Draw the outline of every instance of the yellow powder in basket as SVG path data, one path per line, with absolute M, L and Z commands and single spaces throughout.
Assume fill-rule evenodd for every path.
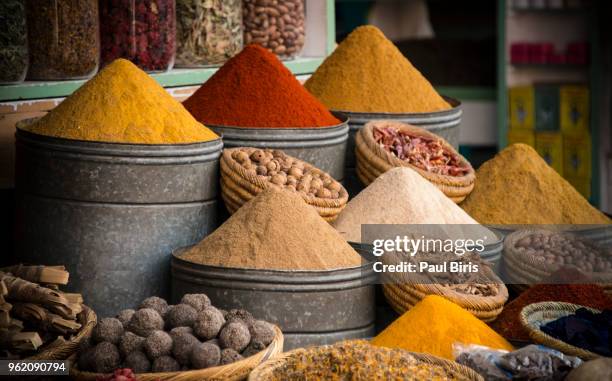
M 190 113 L 152 78 L 129 61 L 122 59 L 118 59 L 106 67 L 41 119 L 24 128 L 29 131 L 38 134 L 68 139 L 104 142 L 144 144 L 173 144 L 203 142 L 219 138 L 216 134 L 194 119 Z
M 354 30 L 321 65 L 305 84 L 306 88 L 329 108 L 335 110 L 358 112 L 419 113 L 450 109 L 451 107 L 435 90 L 429 82 L 403 55 L 392 42 L 388 40 L 380 30 L 373 26 L 363 26 Z
M 308 205 L 297 193 L 273 188 L 268 188 L 244 205 L 221 226 L 198 244 L 180 255 L 181 259 L 194 263 L 221 267 L 280 270 L 328 270 L 361 266 L 361 257 L 346 242 L 335 229 L 319 216 L 315 208 Z
M 474 190 L 461 205 L 466 212 L 481 223 L 488 224 L 610 224 L 610 219 L 596 209 L 569 183 L 544 161 L 532 147 L 524 144 L 514 144 L 503 150 L 492 159 L 486 162 L 477 170 Z
M 438 295 L 429 295 L 405 313 L 372 340 L 372 344 L 376 346 L 405 349 L 414 352 L 421 352 L 454 360 L 452 348 L 454 343 L 475 344 L 497 349 L 512 350 L 512 345 L 483 322 L 469 312 L 458 305 Z

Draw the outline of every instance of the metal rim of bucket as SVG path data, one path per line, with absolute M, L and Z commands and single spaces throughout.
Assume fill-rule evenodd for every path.
M 192 156 L 198 156 L 198 161 L 206 161 L 218 159 L 223 146 L 222 138 L 218 138 L 211 141 L 179 144 L 140 144 L 105 142 L 77 140 L 48 136 L 34 133 L 22 128 L 40 118 L 32 118 L 17 122 L 15 136 L 17 142 L 33 147 L 39 147 L 48 150 L 64 152 L 68 155 L 72 153 L 81 155 L 85 154 L 95 156 L 102 162 L 106 156 L 113 156 L 105 159 L 115 162 L 122 161 L 117 156 L 136 158 L 144 163 L 155 162 L 155 158 L 164 158 L 163 163 L 169 163 L 168 158 L 173 156 L 177 159 L 171 163 L 185 162 L 193 162 Z M 135 159 L 126 159 L 133 164 Z M 187 158 L 181 160 L 181 156 Z
M 442 96 L 452 107 L 451 109 L 439 111 L 422 113 L 410 113 L 362 112 L 355 112 L 339 110 L 333 112 L 344 114 L 348 116 L 351 124 L 363 124 L 374 119 L 399 120 L 405 120 L 410 123 L 418 125 L 423 125 L 444 123 L 439 125 L 448 127 L 454 126 L 461 117 L 462 113 L 461 104 L 459 100 L 446 96 Z
M 349 118 L 343 113 L 331 112 L 335 117 L 342 121 L 340 124 L 326 127 L 306 127 L 302 128 L 288 127 L 248 127 L 226 126 L 207 124 L 207 126 L 222 136 L 227 146 L 243 146 L 277 148 L 289 148 L 298 147 L 302 148 L 311 147 L 317 147 L 340 144 L 344 142 L 348 139 L 349 124 Z

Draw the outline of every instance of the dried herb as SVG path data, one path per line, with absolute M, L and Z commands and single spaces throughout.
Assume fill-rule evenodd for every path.
M 175 41 L 175 0 L 101 0 L 100 5 L 100 24 L 102 64 L 106 65 L 118 58 L 128 59 L 145 71 L 167 71 L 173 66 L 176 48 Z
M 97 70 L 99 62 L 99 28 L 97 0 L 27 0 L 26 14 L 27 12 L 28 39 L 30 55 L 30 67 L 28 73 L 28 78 L 41 80 L 86 78 L 93 75 Z
M 243 45 L 242 10 L 242 0 L 177 0 L 176 4 L 177 18 L 177 65 L 188 67 L 194 67 L 213 64 L 221 64 L 241 50 Z
M 301 52 L 305 41 L 305 11 L 304 0 L 288 0 L 282 1 L 260 0 L 244 0 L 243 16 L 244 20 L 244 36 L 245 44 L 259 44 L 283 58 L 293 58 Z
M 20 82 L 24 80 L 26 74 L 28 62 L 27 35 L 25 4 L 25 0 L 4 0 L 0 2 L 0 34 L 0 83 L 11 83 Z

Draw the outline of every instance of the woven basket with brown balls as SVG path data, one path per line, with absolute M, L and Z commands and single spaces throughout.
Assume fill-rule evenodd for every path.
M 239 147 L 224 150 L 220 160 L 221 176 L 221 194 L 226 206 L 230 213 L 234 212 L 265 189 L 269 187 L 276 187 L 299 193 L 306 203 L 314 207 L 322 218 L 329 222 L 333 221 L 346 205 L 348 198 L 348 194 L 344 187 L 327 173 L 299 159 L 290 156 L 279 150 L 263 149 L 247 147 Z
M 422 128 L 394 121 L 381 120 L 367 123 L 356 135 L 356 171 L 361 182 L 367 186 L 383 173 L 394 167 L 409 167 L 438 187 L 442 192 L 455 202 L 460 204 L 474 188 L 475 172 L 470 163 L 442 138 Z

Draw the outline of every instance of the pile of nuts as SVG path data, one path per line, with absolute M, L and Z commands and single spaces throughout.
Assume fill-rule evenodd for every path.
M 560 233 L 540 232 L 535 232 L 517 240 L 514 247 L 520 254 L 531 257 L 541 262 L 546 266 L 573 266 L 584 272 L 608 272 L 612 271 L 612 257 L 611 252 L 599 248 L 586 241 L 569 234 Z
M 292 58 L 299 54 L 304 44 L 305 38 L 305 23 L 304 0 L 244 0 L 243 14 L 244 32 L 244 45 L 255 43 L 261 45 L 282 58 Z
M 267 181 L 276 186 L 295 192 L 300 192 L 315 197 L 326 199 L 337 199 L 342 197 L 346 192 L 340 183 L 335 180 L 328 174 L 298 159 L 292 157 L 279 150 L 247 148 L 233 149 L 231 157 L 246 170 L 261 177 L 265 177 Z
M 273 341 L 275 334 L 274 326 L 262 320 L 257 320 L 246 310 L 235 310 L 225 311 L 212 306 L 209 298 L 204 294 L 185 294 L 179 304 L 169 305 L 163 298 L 153 297 L 145 299 L 136 310 L 130 309 L 122 310 L 115 318 L 102 318 L 92 332 L 91 338 L 82 342 L 79 352 L 78 367 L 82 370 L 108 374 L 122 367 L 131 369 L 135 373 L 162 372 L 175 372 L 192 369 L 201 369 L 233 363 L 253 355 L 263 350 Z

